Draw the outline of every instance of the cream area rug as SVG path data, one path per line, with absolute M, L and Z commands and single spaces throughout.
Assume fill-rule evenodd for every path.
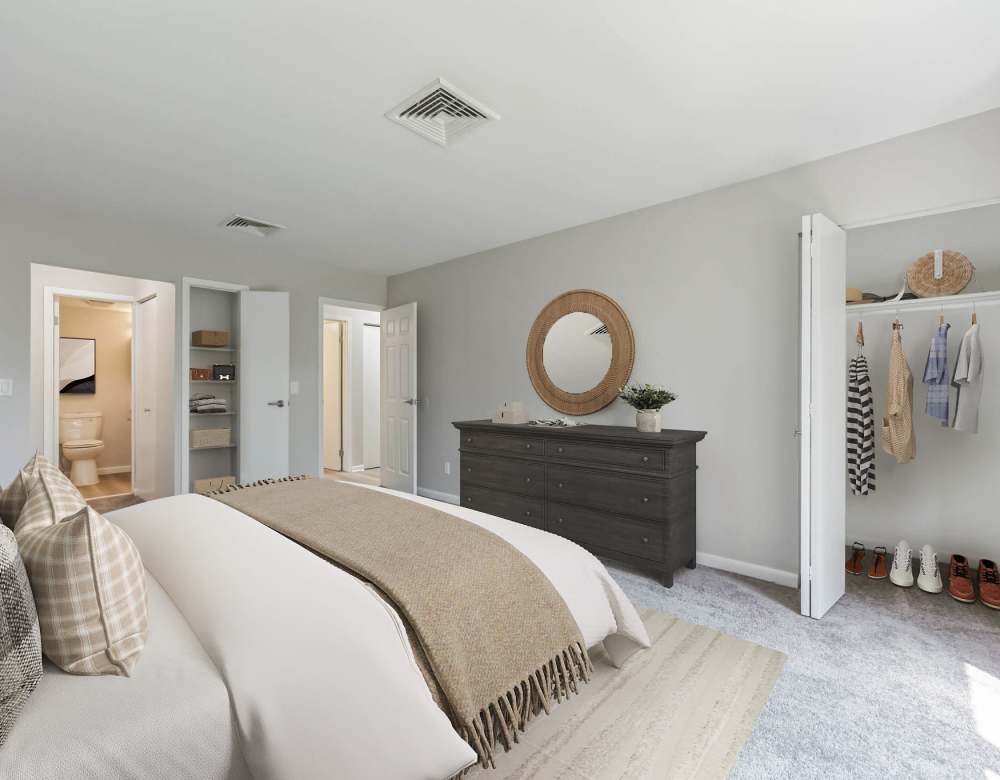
M 533 720 L 512 751 L 498 754 L 496 770 L 472 769 L 467 776 L 481 780 L 594 780 L 690 778 L 726 778 L 784 666 L 785 654 L 650 610 L 641 613 L 653 643 L 650 649 L 636 653 L 619 669 L 613 668 L 600 648 L 590 652 L 596 670 L 590 683 L 582 686 L 580 693 Z

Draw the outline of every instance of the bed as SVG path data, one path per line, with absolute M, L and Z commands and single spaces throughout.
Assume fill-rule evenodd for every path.
M 75 678 L 56 672 L 47 674 L 0 757 L 0 775 L 14 777 L 67 776 L 56 769 L 74 767 L 73 777 L 313 778 L 449 778 L 476 762 L 477 756 L 437 704 L 422 675 L 399 614 L 373 587 L 228 505 L 204 496 L 180 495 L 122 509 L 108 516 L 136 542 L 150 578 L 150 640 L 133 679 Z M 620 662 L 650 642 L 638 613 L 599 561 L 569 540 L 472 510 L 408 495 L 405 499 L 437 508 L 496 534 L 522 552 L 546 576 L 567 605 L 588 647 L 603 643 L 611 660 Z M 71 737 L 69 748 L 52 754 L 52 729 Z M 353 490 L 389 491 L 357 484 Z

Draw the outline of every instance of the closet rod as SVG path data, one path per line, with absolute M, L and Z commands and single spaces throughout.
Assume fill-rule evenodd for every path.
M 911 299 L 899 301 L 887 301 L 878 303 L 845 305 L 845 316 L 850 317 L 864 316 L 872 314 L 919 311 L 939 311 L 943 309 L 969 308 L 975 306 L 988 305 L 1000 303 L 1000 291 Z

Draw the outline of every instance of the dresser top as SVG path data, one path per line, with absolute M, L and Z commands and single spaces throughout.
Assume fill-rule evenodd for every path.
M 488 419 L 481 420 L 455 421 L 452 425 L 461 430 L 478 430 L 504 434 L 561 437 L 594 441 L 621 442 L 659 446 L 671 446 L 698 442 L 705 438 L 708 432 L 689 430 L 663 430 L 658 433 L 640 432 L 633 427 L 587 424 L 569 427 L 560 427 L 525 424 L 497 424 Z

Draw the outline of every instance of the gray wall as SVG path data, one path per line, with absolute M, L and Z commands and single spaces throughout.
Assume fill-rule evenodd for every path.
M 1000 487 L 996 479 L 1000 441 L 1000 412 L 996 400 L 1000 395 L 1000 306 L 994 305 L 977 307 L 986 372 L 977 436 L 945 428 L 924 413 L 927 390 L 921 381 L 931 337 L 936 330 L 939 311 L 902 312 L 904 349 L 914 376 L 914 425 L 918 452 L 914 462 L 902 465 L 876 447 L 876 492 L 867 496 L 847 496 L 847 529 L 849 538 L 890 547 L 904 537 L 915 548 L 930 542 L 945 560 L 954 551 L 974 559 L 1000 556 L 1000 539 L 994 507 L 1000 503 Z M 934 249 L 957 249 L 968 256 L 977 269 L 976 279 L 965 292 L 1000 289 L 1000 204 L 853 230 L 848 233 L 848 280 L 869 290 L 899 291 L 903 270 L 916 258 Z M 866 340 L 865 353 L 870 363 L 876 422 L 885 414 L 887 370 L 893 311 L 861 316 L 848 310 L 845 337 L 851 357 L 856 353 L 855 337 L 858 320 L 863 319 Z M 949 372 L 953 369 L 961 339 L 970 324 L 971 307 L 941 311 L 952 327 L 949 333 Z M 951 411 L 954 415 L 955 389 L 951 389 Z
M 284 256 L 280 241 L 228 234 L 220 229 L 193 236 L 150 234 L 138 226 L 0 201 L 0 377 L 14 379 L 15 396 L 0 398 L 0 422 L 4 446 L 0 450 L 0 483 L 6 483 L 33 451 L 30 424 L 29 383 L 30 371 L 29 326 L 30 307 L 29 292 L 31 262 L 165 281 L 177 285 L 177 307 L 181 306 L 180 283 L 183 276 L 246 284 L 255 289 L 291 292 L 291 377 L 300 382 L 301 394 L 291 400 L 291 471 L 317 473 L 320 438 L 319 413 L 319 296 L 384 304 L 386 285 L 382 275 L 337 270 L 335 258 L 301 258 Z
M 389 305 L 419 302 L 419 394 L 429 402 L 419 413 L 419 483 L 422 488 L 457 495 L 457 435 L 451 420 L 488 417 L 503 400 L 523 400 L 531 415 L 551 415 L 532 390 L 525 367 L 525 343 L 532 321 L 547 301 L 569 288 L 593 288 L 609 294 L 623 306 L 636 332 L 637 352 L 633 380 L 666 384 L 680 399 L 663 411 L 665 426 L 706 430 L 709 435 L 700 446 L 698 552 L 784 571 L 797 571 L 797 426 L 798 242 L 801 215 L 817 210 L 846 223 L 1000 196 L 1000 114 L 998 110 L 725 188 L 389 278 Z M 596 423 L 633 424 L 631 411 L 618 402 L 589 419 Z M 451 476 L 444 474 L 445 460 L 453 464 Z

